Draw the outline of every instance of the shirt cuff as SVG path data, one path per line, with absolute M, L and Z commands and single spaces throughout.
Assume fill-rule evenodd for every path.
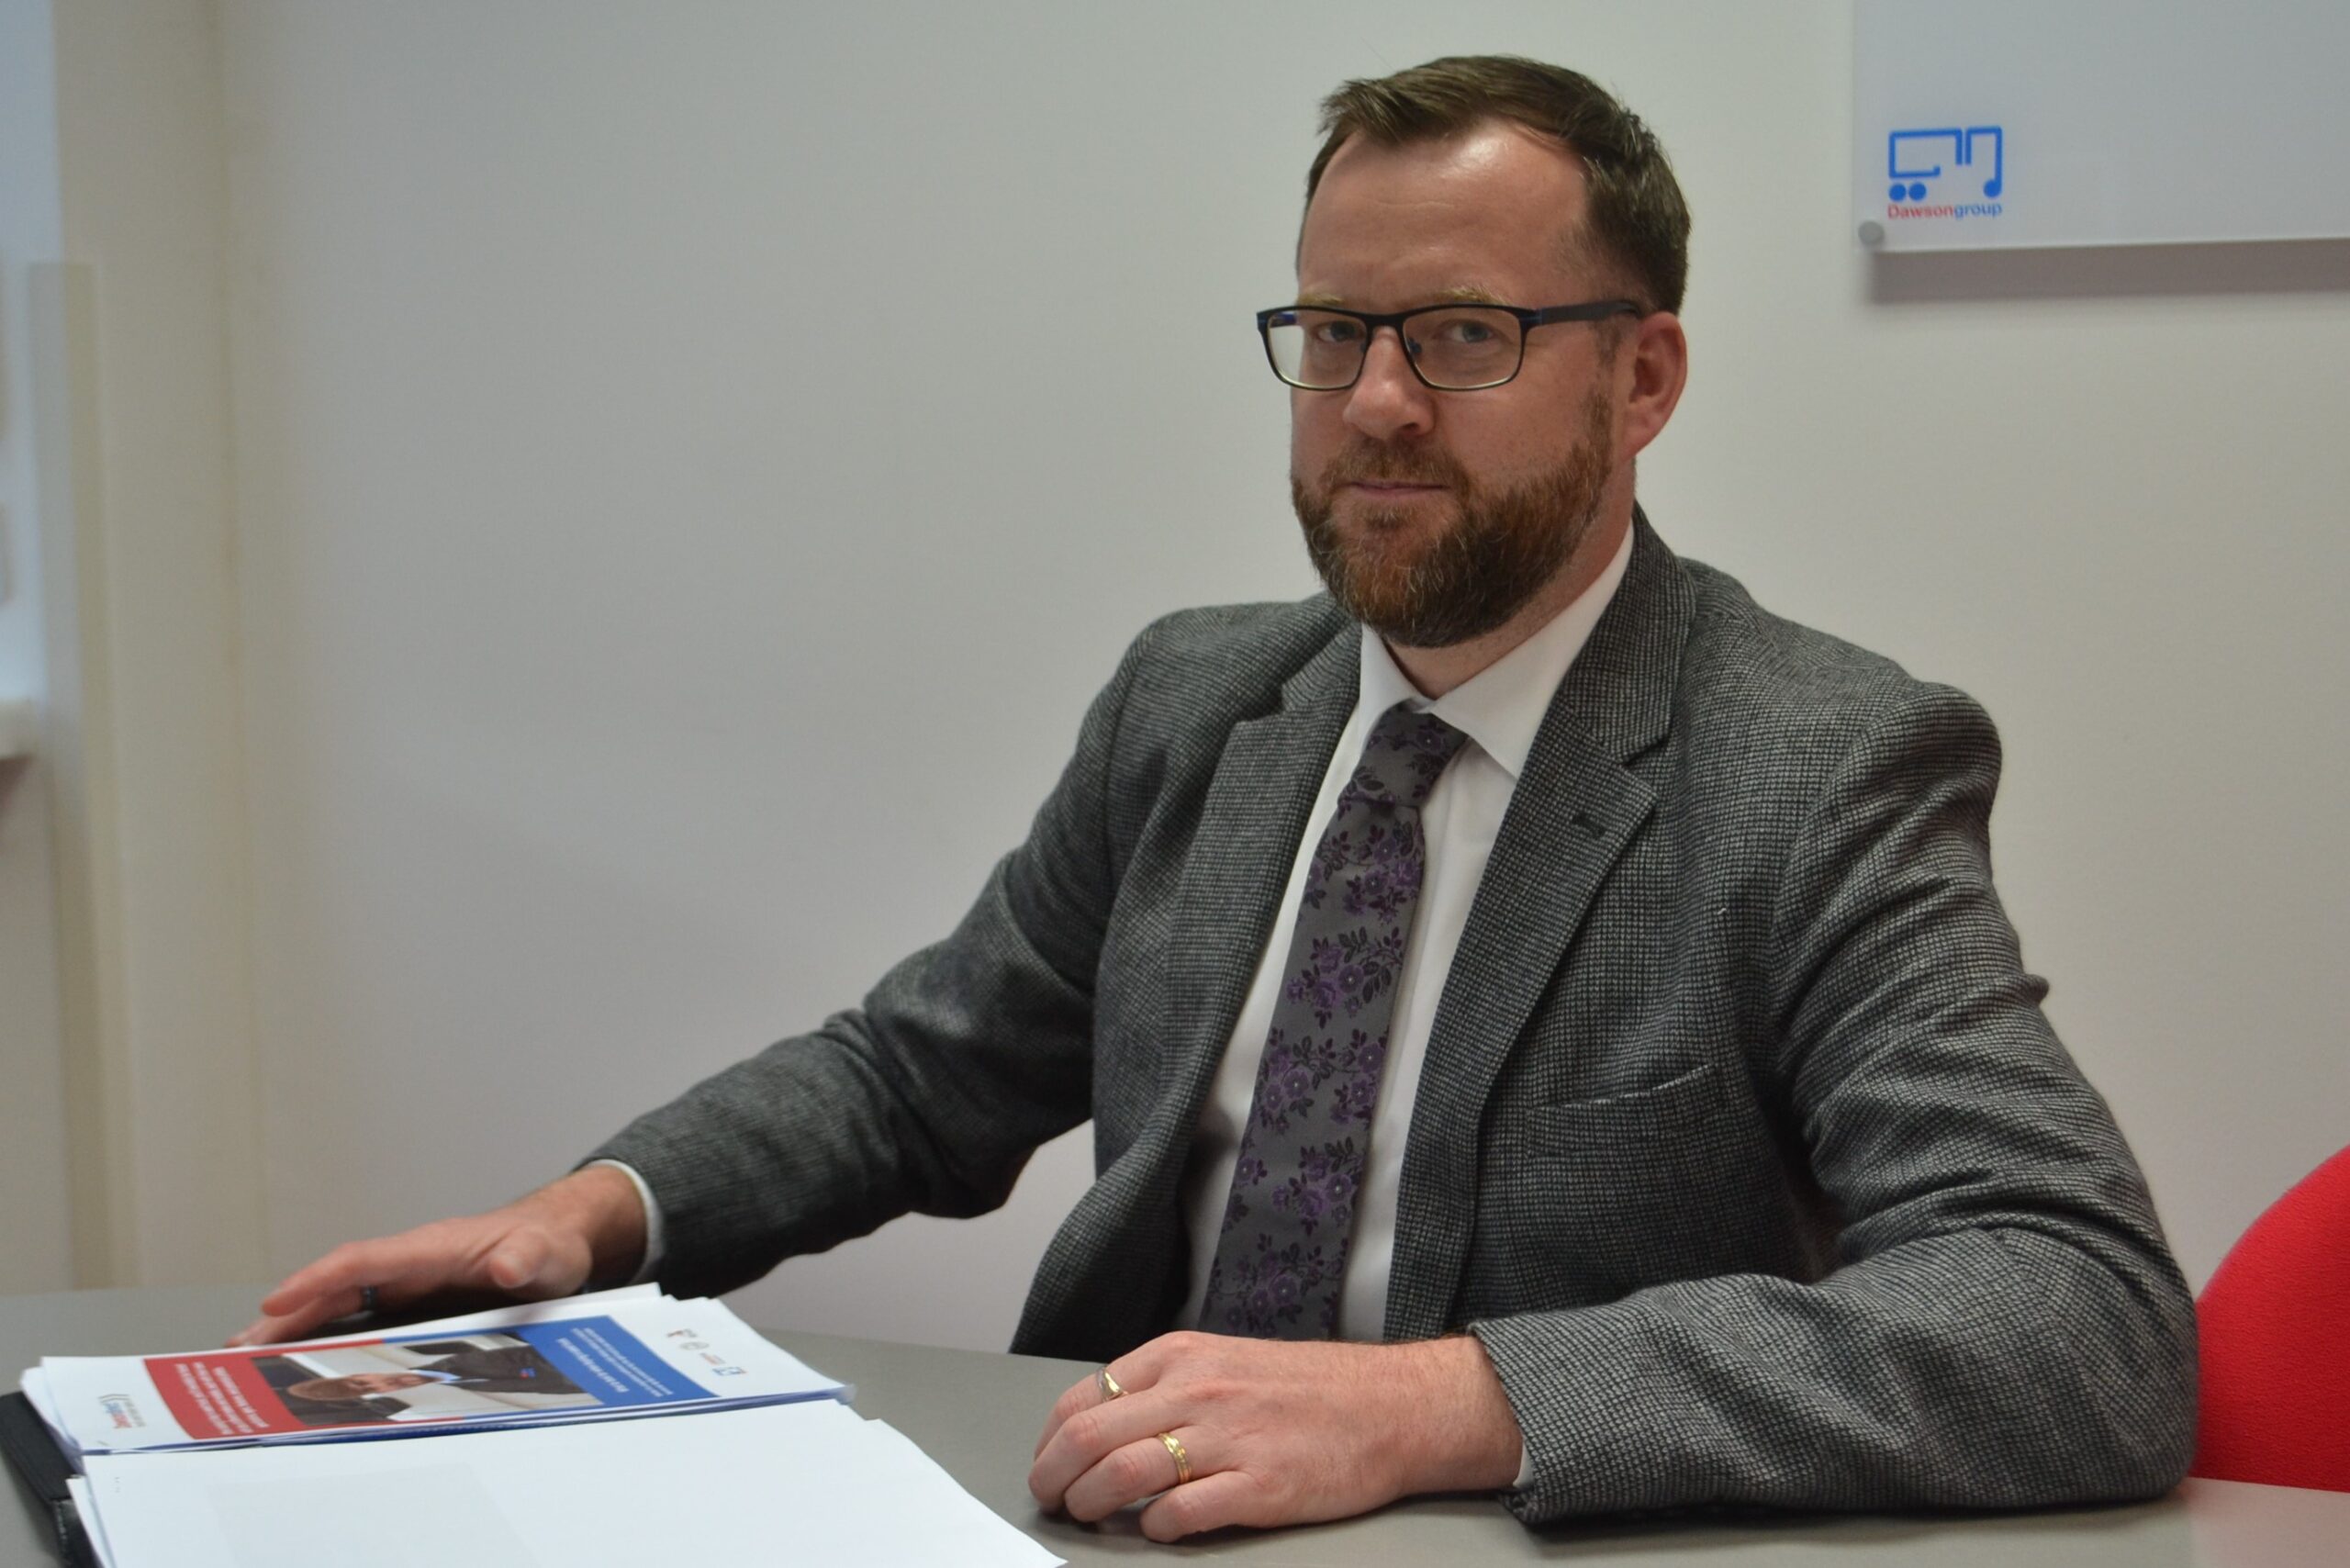
M 1533 1481 L 1533 1467 L 1529 1449 L 1522 1438 L 1521 1442 L 1521 1462 L 1516 1476 L 1510 1484 L 1510 1490 L 1522 1490 Z
M 586 1166 L 607 1166 L 626 1176 L 635 1189 L 643 1205 L 645 1224 L 645 1238 L 643 1260 L 637 1271 L 624 1284 L 631 1286 L 649 1282 L 655 1278 L 665 1253 L 664 1226 L 661 1207 L 643 1177 L 631 1165 L 615 1159 L 600 1159 L 586 1162 Z M 1522 1467 L 1520 1484 L 1527 1478 Z

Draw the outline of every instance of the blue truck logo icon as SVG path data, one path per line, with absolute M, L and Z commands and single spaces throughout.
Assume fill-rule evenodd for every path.
M 1941 179 L 1952 170 L 1976 170 L 1984 161 L 1982 142 L 1987 138 L 1989 174 L 1981 183 L 1981 196 L 1996 202 L 2004 187 L 2004 133 L 1999 126 L 1894 130 L 1888 137 L 1889 198 L 1896 203 L 1923 201 L 1928 196 L 1928 181 Z

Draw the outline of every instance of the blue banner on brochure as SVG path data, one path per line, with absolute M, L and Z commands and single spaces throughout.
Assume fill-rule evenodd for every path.
M 656 1358 L 633 1334 L 621 1327 L 611 1316 L 601 1316 L 532 1324 L 519 1324 L 498 1329 L 499 1336 L 522 1339 L 555 1376 L 548 1379 L 550 1392 L 557 1392 L 563 1379 L 609 1408 L 709 1400 L 719 1397 Z M 440 1336 L 401 1336 L 402 1340 L 443 1338 Z

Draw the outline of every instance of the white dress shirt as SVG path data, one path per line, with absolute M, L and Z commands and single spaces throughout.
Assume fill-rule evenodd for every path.
M 1341 1288 L 1338 1336 L 1349 1339 L 1381 1339 L 1394 1241 L 1398 1186 L 1411 1116 L 1434 1017 L 1478 888 L 1513 793 L 1550 702 L 1622 579 L 1633 539 L 1628 531 L 1600 578 L 1533 636 L 1461 686 L 1433 700 L 1419 694 L 1375 633 L 1362 631 L 1357 705 L 1337 743 L 1298 849 L 1280 909 L 1194 1133 L 1182 1198 L 1192 1246 L 1190 1291 L 1180 1322 L 1197 1326 L 1264 1045 L 1282 984 L 1298 908 L 1314 853 L 1379 717 L 1399 701 L 1436 714 L 1468 737 L 1420 809 L 1427 859 L 1422 889 L 1394 993 L 1387 1063 L 1372 1119 L 1368 1159 Z

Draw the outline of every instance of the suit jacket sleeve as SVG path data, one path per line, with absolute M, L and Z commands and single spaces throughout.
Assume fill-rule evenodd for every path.
M 910 1211 L 960 1217 L 1000 1206 L 1034 1148 L 1090 1114 L 1093 975 L 1115 885 L 1103 810 L 1119 722 L 1151 633 L 1144 633 L 1087 713 L 1072 759 L 1037 814 L 1027 841 L 996 866 L 976 903 L 949 937 L 893 967 L 858 1007 L 722 1071 L 632 1124 L 588 1158 L 622 1160 L 643 1175 L 661 1205 L 666 1247 L 657 1275 L 676 1294 L 720 1294 L 759 1277 L 787 1256 L 829 1249 Z
M 576 1394 L 582 1391 L 558 1370 L 533 1350 L 523 1347 L 501 1347 L 490 1349 L 469 1347 L 425 1364 L 424 1370 L 447 1373 L 464 1380 L 461 1386 L 494 1393 Z
M 1862 725 L 1803 820 L 1779 881 L 1768 980 L 1775 1035 L 1754 1057 L 1842 1221 L 1835 1267 L 1813 1282 L 1754 1274 L 1688 1279 L 1645 1288 L 1604 1305 L 1501 1317 L 1471 1325 L 1494 1361 L 1527 1437 L 1532 1477 L 1505 1500 L 1523 1518 L 1710 1504 L 1803 1508 L 1989 1507 L 2153 1495 L 2185 1473 L 2194 1429 L 2194 1328 L 2190 1298 L 2164 1243 L 2141 1175 L 2106 1107 L 2054 1039 L 1992 886 L 1987 824 L 2000 759 L 1995 733 L 1978 707 L 1948 689 L 1910 686 Z

